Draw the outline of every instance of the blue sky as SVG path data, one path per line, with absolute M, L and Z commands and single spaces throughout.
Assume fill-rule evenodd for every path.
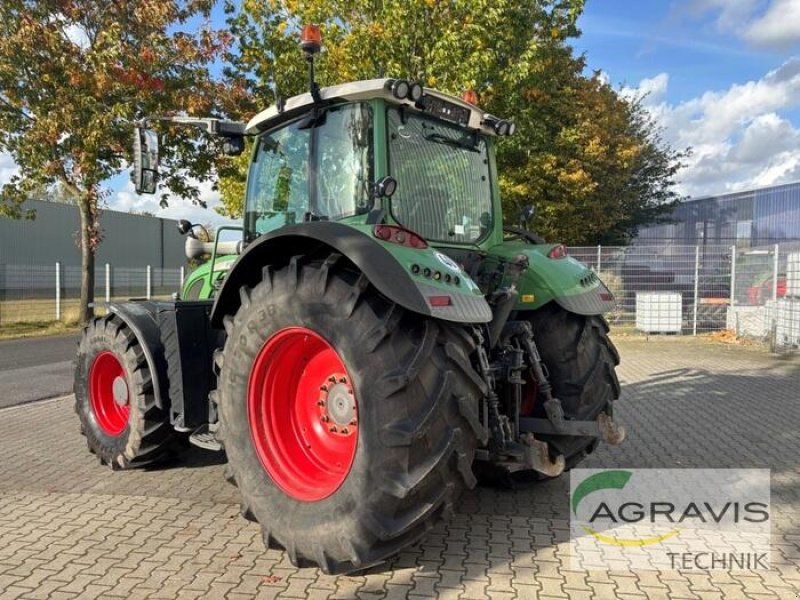
M 586 54 L 589 70 L 601 70 L 610 83 L 632 97 L 646 94 L 645 105 L 663 129 L 664 138 L 676 148 L 693 148 L 687 167 L 678 175 L 680 192 L 698 196 L 800 180 L 800 0 L 588 0 L 579 24 L 583 35 L 572 43 L 578 51 Z M 184 217 L 203 222 L 219 220 L 214 213 L 178 200 L 172 201 L 169 208 L 160 210 L 155 197 L 134 195 L 126 172 L 113 180 L 108 208 L 120 210 L 146 210 L 163 216 Z M 0 183 L 13 172 L 14 164 L 0 154 Z M 211 207 L 219 200 L 207 185 L 202 194 Z
M 692 147 L 693 153 L 688 165 L 679 175 L 681 191 L 692 197 L 800 180 L 800 0 L 686 0 L 660 1 L 588 0 L 579 24 L 583 34 L 573 45 L 587 56 L 589 69 L 601 70 L 613 85 L 632 95 L 648 94 L 645 103 L 664 130 L 664 137 L 677 148 Z

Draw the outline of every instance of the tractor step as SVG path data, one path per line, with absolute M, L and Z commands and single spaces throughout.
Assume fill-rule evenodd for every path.
M 201 426 L 189 436 L 189 442 L 194 445 L 201 448 L 212 451 L 219 451 L 223 450 L 222 444 L 216 437 L 217 423 L 213 424 L 205 424 Z

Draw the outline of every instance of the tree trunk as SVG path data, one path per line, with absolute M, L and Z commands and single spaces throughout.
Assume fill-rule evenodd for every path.
M 79 322 L 86 325 L 94 315 L 94 311 L 90 304 L 94 302 L 95 272 L 95 244 L 96 218 L 92 197 L 80 197 L 78 201 L 80 216 L 80 242 L 81 264 L 81 285 L 79 311 Z

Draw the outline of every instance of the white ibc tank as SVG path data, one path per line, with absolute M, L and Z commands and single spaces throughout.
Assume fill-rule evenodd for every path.
M 648 333 L 680 333 L 682 328 L 682 295 L 677 292 L 636 292 L 636 329 Z

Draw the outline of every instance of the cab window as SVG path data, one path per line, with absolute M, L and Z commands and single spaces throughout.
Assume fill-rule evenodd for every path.
M 287 224 L 297 223 L 307 219 L 321 219 L 334 220 L 368 212 L 372 204 L 371 186 L 372 174 L 372 112 L 367 104 L 350 104 L 330 107 L 313 119 L 307 116 L 261 136 L 251 164 L 246 195 L 245 227 L 249 239 Z

